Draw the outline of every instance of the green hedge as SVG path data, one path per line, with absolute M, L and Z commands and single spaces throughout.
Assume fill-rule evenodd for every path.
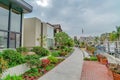
M 8 62 L 8 66 L 11 67 L 24 63 L 25 63 L 24 55 L 23 57 L 21 54 L 14 50 L 9 49 L 7 50 L 3 50 L 2 55 L 5 61 L 6 60 Z
M 20 48 L 16 48 L 16 51 L 20 53 L 24 52 L 28 52 L 29 50 L 25 47 L 18 47 Z
M 33 47 L 32 51 L 39 55 L 40 56 L 44 57 L 42 56 L 48 56 L 50 53 L 48 50 L 42 47 L 36 46 L 37 47 Z

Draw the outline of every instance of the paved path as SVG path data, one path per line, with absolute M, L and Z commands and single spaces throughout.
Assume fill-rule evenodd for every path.
M 57 66 L 52 70 L 39 79 L 37 80 L 80 80 L 81 73 L 82 69 L 83 61 L 83 55 L 80 49 L 76 48 L 75 49 L 75 50 L 72 55 L 65 60 L 60 64 Z
M 89 53 L 84 50 L 82 50 L 83 52 L 84 57 L 90 58 L 90 57 Z
M 101 64 L 102 63 L 91 61 L 85 61 L 83 66 L 83 70 L 81 75 L 81 79 L 79 80 L 113 80 L 112 77 L 111 78 L 108 74 L 108 71 L 106 66 Z

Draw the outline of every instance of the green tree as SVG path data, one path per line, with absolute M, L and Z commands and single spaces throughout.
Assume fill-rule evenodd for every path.
M 120 40 L 120 26 L 116 26 L 117 34 L 117 39 Z
M 73 39 L 69 37 L 69 35 L 64 32 L 58 32 L 60 33 L 56 33 L 55 36 L 55 40 L 57 43 L 57 45 L 62 46 L 73 46 L 74 44 L 74 43 Z
M 40 35 L 37 39 L 38 42 L 40 43 L 41 47 L 46 46 L 46 42 L 47 40 L 46 36 L 42 36 Z
M 117 32 L 114 31 L 111 33 L 110 34 L 109 40 L 111 41 L 115 41 L 117 38 Z
M 98 35 L 97 37 L 96 35 L 94 40 L 95 44 L 98 43 L 99 39 Z

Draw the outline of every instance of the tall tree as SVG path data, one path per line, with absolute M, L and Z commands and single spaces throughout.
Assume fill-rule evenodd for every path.
M 116 26 L 117 33 L 117 37 L 119 41 L 120 39 L 120 26 Z
M 115 41 L 117 38 L 117 32 L 114 31 L 111 33 L 110 34 L 109 40 L 111 41 Z
M 56 33 L 55 36 L 55 40 L 59 46 L 73 46 L 74 44 L 74 43 L 73 39 L 68 36 L 69 35 L 64 32 L 58 32 L 60 33 Z

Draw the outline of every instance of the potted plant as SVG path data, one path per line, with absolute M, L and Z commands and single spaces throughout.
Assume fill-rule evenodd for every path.
M 108 64 L 108 60 L 107 59 L 105 56 L 102 56 L 100 59 L 100 63 L 104 64 L 104 65 Z

